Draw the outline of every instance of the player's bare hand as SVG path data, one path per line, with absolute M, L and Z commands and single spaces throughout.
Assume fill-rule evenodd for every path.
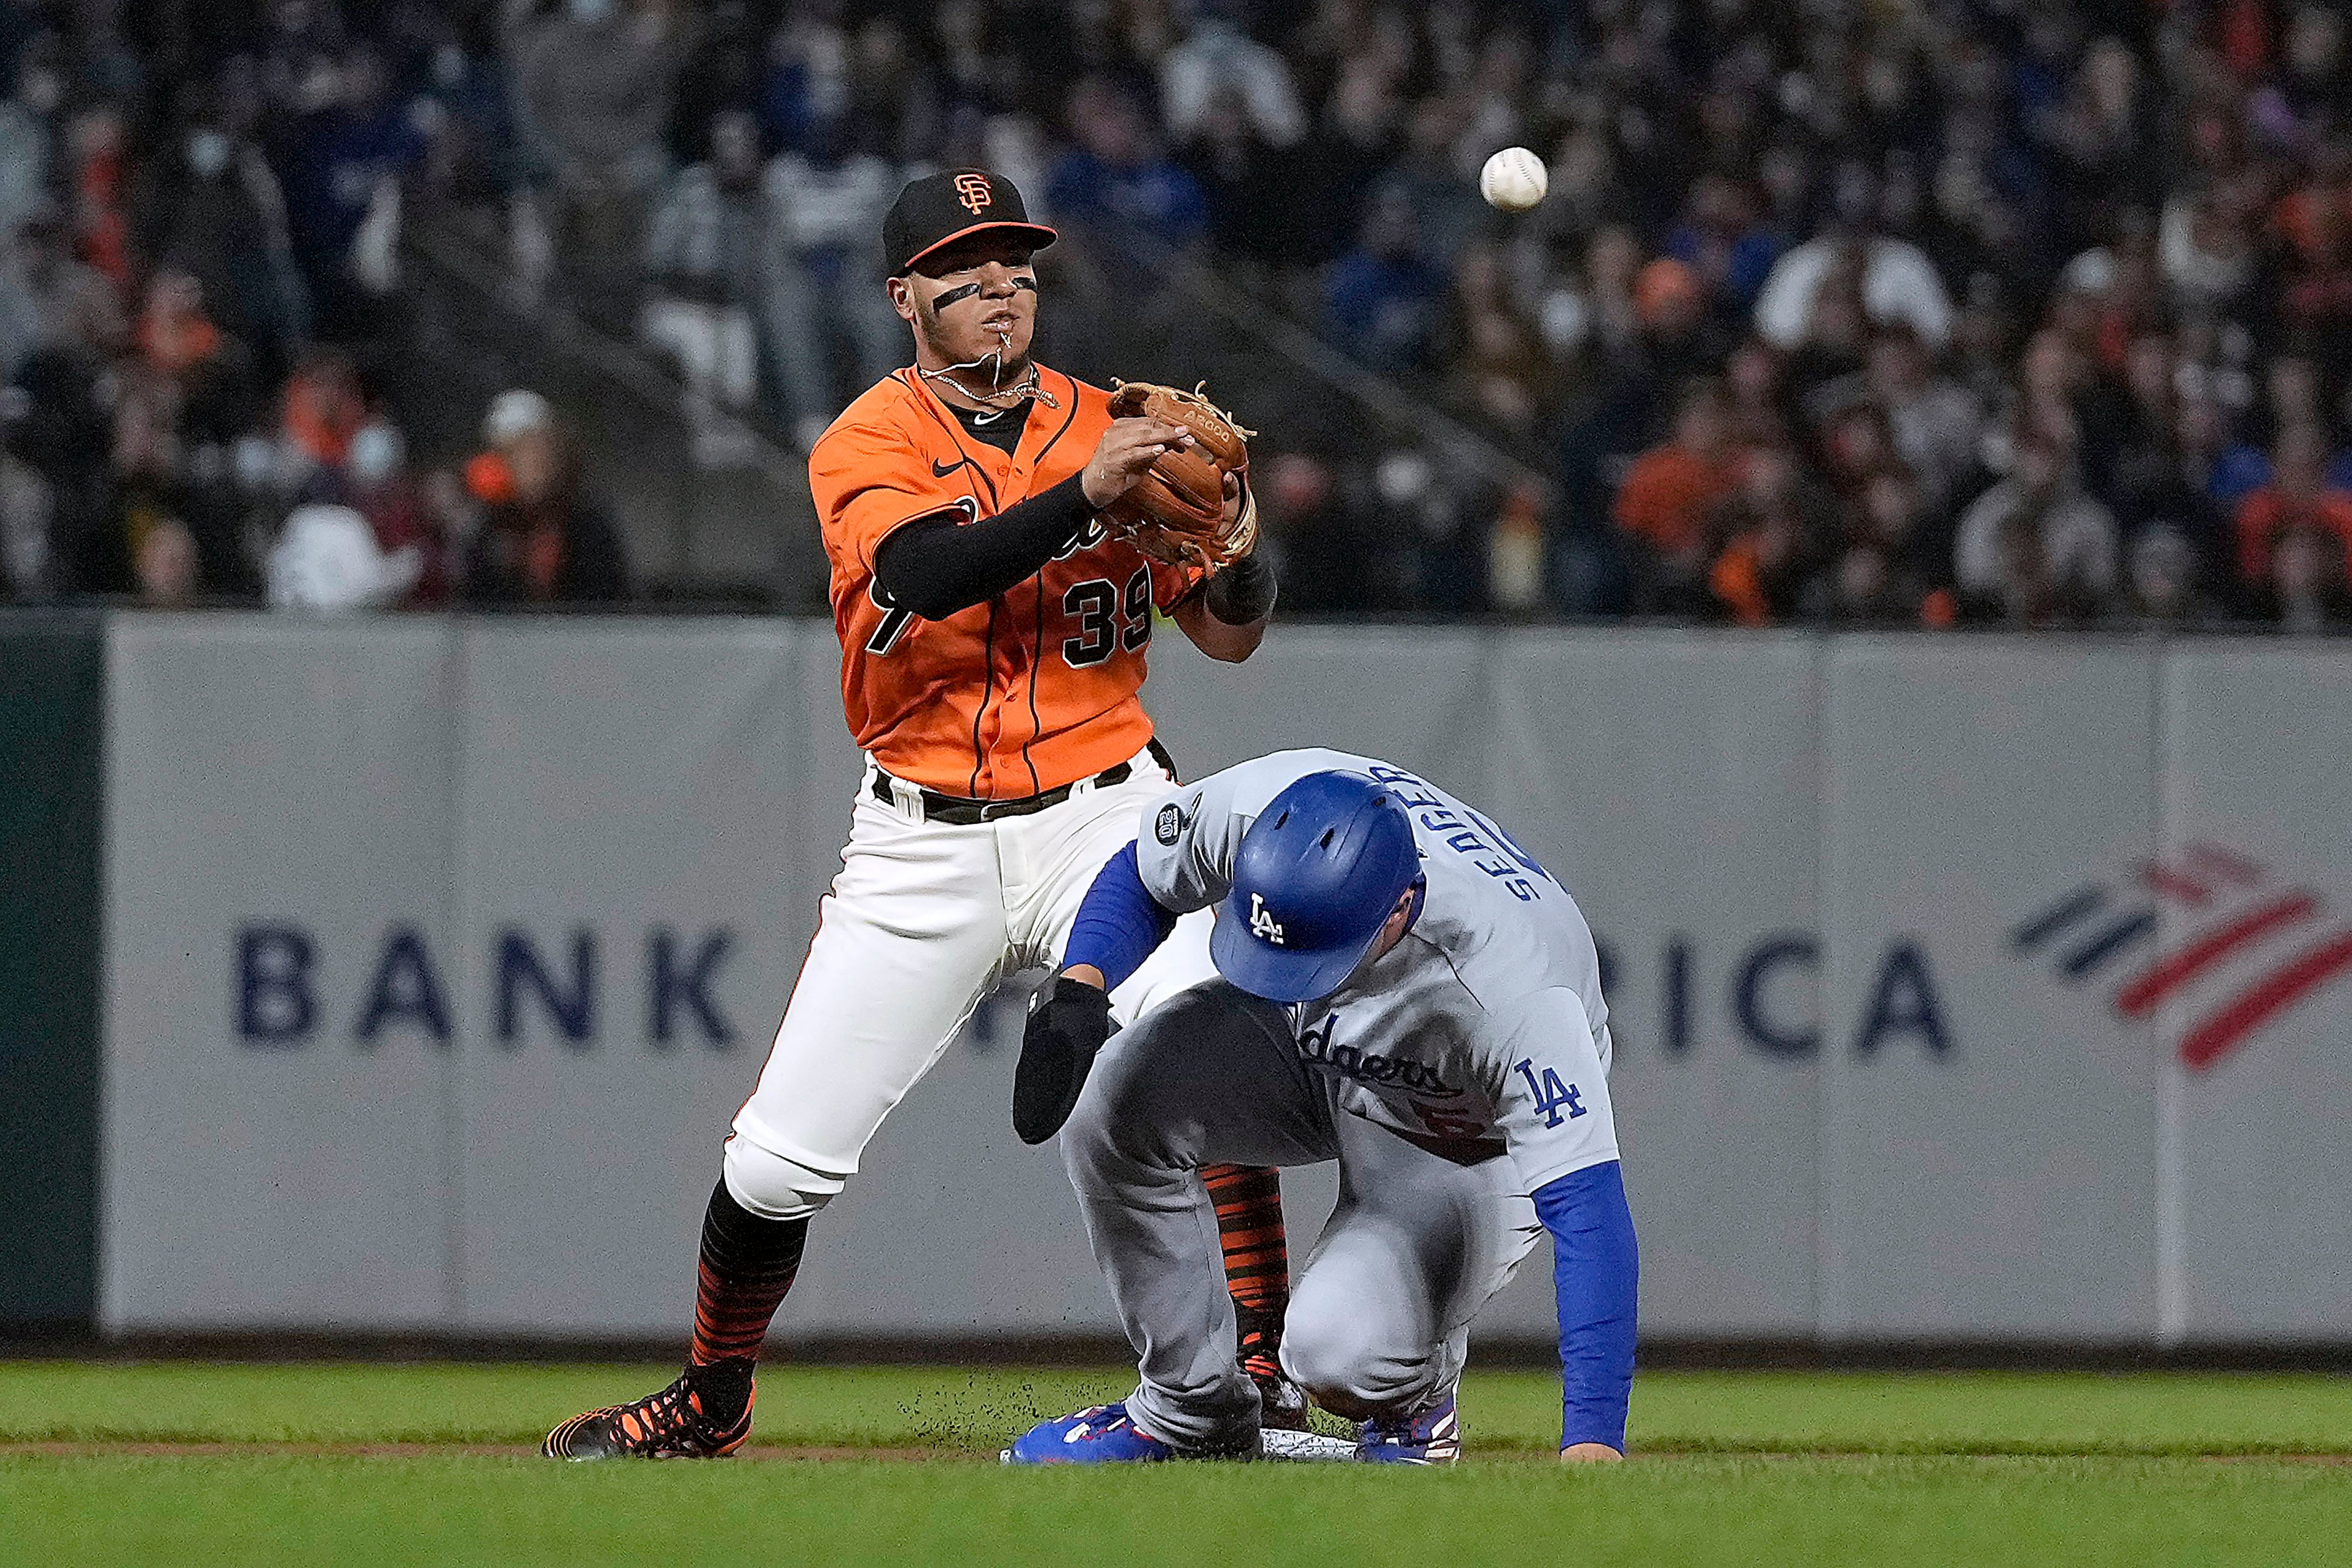
M 1624 1455 L 1617 1449 L 1599 1442 L 1582 1442 L 1567 1447 L 1560 1451 L 1559 1459 L 1563 1464 L 1591 1463 L 1615 1463 L 1623 1461 Z
M 1080 479 L 1087 501 L 1097 509 L 1106 507 L 1126 492 L 1163 454 L 1192 445 L 1192 436 L 1181 426 L 1160 420 L 1139 417 L 1114 421 L 1103 435 Z

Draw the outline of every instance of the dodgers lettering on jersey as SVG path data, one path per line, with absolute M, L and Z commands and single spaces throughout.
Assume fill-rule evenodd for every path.
M 1412 773 L 1375 760 L 1321 749 L 1280 752 L 1228 769 L 1178 790 L 1145 816 L 1136 851 L 1142 882 L 1159 903 L 1180 913 L 1222 902 L 1243 837 L 1273 796 L 1307 773 L 1339 769 L 1366 773 L 1394 787 L 1411 815 L 1428 888 L 1422 910 L 1405 939 L 1334 995 L 1291 1009 L 1301 1061 L 1332 1080 L 1339 1106 L 1451 1158 L 1469 1160 L 1509 1152 L 1530 1192 L 1565 1173 L 1618 1157 L 1607 1079 L 1611 1047 L 1596 952 L 1588 925 L 1571 896 L 1491 819 Z M 1276 919 L 1262 902 L 1249 913 L 1254 931 Z
M 1046 370 L 1040 384 L 1055 402 L 1034 401 L 1015 452 L 974 440 L 914 371 L 899 370 L 857 398 L 814 447 L 809 471 L 831 569 L 831 600 L 842 648 L 844 712 L 858 744 L 892 774 L 950 795 L 978 799 L 1016 799 L 1086 778 L 1136 755 L 1153 735 L 1139 699 L 1154 610 L 1168 611 L 1199 585 L 1200 574 L 1154 563 L 1095 522 L 1072 550 L 994 599 L 932 623 L 885 602 L 874 577 L 874 552 L 894 529 L 919 519 L 949 516 L 962 523 L 987 518 L 1079 472 L 1110 423 L 1108 393 Z

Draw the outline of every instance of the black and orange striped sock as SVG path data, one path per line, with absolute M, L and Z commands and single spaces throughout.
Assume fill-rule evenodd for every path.
M 724 1426 L 739 1415 L 751 1393 L 751 1372 L 771 1323 L 797 1275 L 808 1228 L 808 1219 L 773 1220 L 752 1215 L 731 1197 L 722 1178 L 713 1191 L 701 1235 L 691 1367 L 712 1371 L 693 1380 L 709 1415 Z
M 1241 1356 L 1257 1376 L 1274 1373 L 1289 1290 L 1289 1271 L 1278 1170 L 1226 1164 L 1204 1166 L 1201 1173 L 1214 1204 L 1228 1286 L 1236 1306 Z

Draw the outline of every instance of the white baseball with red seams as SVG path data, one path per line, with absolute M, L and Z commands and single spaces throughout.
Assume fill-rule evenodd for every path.
M 1495 153 L 1486 161 L 1479 176 L 1480 195 L 1491 205 L 1507 212 L 1524 212 L 1538 205 L 1548 190 L 1548 174 L 1542 161 L 1528 148 L 1515 145 Z

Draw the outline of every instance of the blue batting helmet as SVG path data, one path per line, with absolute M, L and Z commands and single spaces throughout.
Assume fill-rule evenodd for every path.
M 1295 781 L 1274 798 L 1247 831 L 1236 855 L 1232 887 L 1213 928 L 1210 952 L 1219 972 L 1239 988 L 1268 1000 L 1291 1003 L 1320 997 L 1337 990 L 1366 956 L 1398 898 L 1421 877 L 1418 851 L 1407 811 L 1393 790 L 1361 773 L 1336 770 L 1311 773 Z

